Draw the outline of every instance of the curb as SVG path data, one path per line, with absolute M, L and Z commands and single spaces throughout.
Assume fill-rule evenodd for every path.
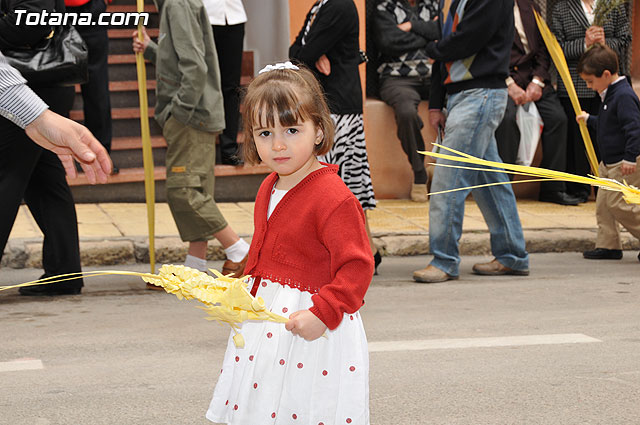
M 83 266 L 96 266 L 141 263 L 149 263 L 149 252 L 147 238 L 120 238 L 112 239 L 88 238 L 80 241 L 81 262 Z M 594 248 L 596 237 L 596 229 L 541 229 L 524 231 L 527 251 L 531 253 L 578 252 Z M 409 234 L 374 234 L 374 241 L 383 256 L 409 256 L 429 254 L 428 232 Z M 14 268 L 42 268 L 41 248 L 43 239 L 33 239 L 13 239 L 8 242 L 0 266 Z M 174 237 L 157 237 L 156 242 L 156 264 L 172 263 L 182 263 L 187 253 L 187 244 Z M 459 247 L 460 255 L 491 255 L 489 232 L 464 232 L 461 238 Z M 214 240 L 209 244 L 207 260 L 225 260 L 225 254 L 220 244 Z M 640 250 L 640 242 L 627 232 L 622 232 L 621 236 L 624 250 Z

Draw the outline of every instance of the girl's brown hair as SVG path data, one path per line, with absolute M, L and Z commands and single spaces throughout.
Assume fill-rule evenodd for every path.
M 274 127 L 276 116 L 280 124 L 285 127 L 297 125 L 307 120 L 311 120 L 317 128 L 321 129 L 323 136 L 322 142 L 316 145 L 314 150 L 316 155 L 323 155 L 329 152 L 333 144 L 334 136 L 334 125 L 321 86 L 311 71 L 299 64 L 299 69 L 275 69 L 261 74 L 250 83 L 246 91 L 242 106 L 242 115 L 244 127 L 244 141 L 243 146 L 244 160 L 252 165 L 260 162 L 253 135 L 253 129 L 260 127 Z M 266 123 L 260 121 L 266 118 Z

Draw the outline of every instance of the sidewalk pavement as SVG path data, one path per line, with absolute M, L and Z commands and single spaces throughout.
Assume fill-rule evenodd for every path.
M 101 203 L 97 204 L 77 204 L 82 263 L 86 266 L 125 264 L 149 261 L 146 205 L 142 203 Z M 518 200 L 518 208 L 529 252 L 560 252 L 573 251 L 580 252 L 594 247 L 596 236 L 595 201 L 577 206 L 565 206 L 528 200 Z M 420 204 L 405 200 L 381 200 L 375 210 L 368 212 L 370 226 L 376 244 L 384 255 L 423 255 L 429 253 L 428 229 L 428 204 Z M 41 268 L 42 234 L 25 205 L 20 210 L 2 259 L 1 267 L 24 268 Z M 183 263 L 188 245 L 180 240 L 167 203 L 155 204 L 155 231 L 156 263 Z M 461 255 L 490 255 L 489 235 L 487 227 L 477 206 L 473 201 L 467 201 L 460 250 Z M 218 203 L 222 212 L 234 230 L 248 241 L 253 234 L 253 202 Z M 220 245 L 215 240 L 209 247 L 209 260 L 224 260 L 224 253 Z M 640 243 L 627 232 L 623 231 L 624 249 L 640 249 Z

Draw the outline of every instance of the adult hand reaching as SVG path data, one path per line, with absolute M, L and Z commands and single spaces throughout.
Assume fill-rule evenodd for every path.
M 26 134 L 40 146 L 57 154 L 61 161 L 67 175 L 74 179 L 77 175 L 73 161 L 74 159 L 78 161 L 91 184 L 100 183 L 106 183 L 107 177 L 111 172 L 112 168 L 111 160 L 106 150 L 87 128 L 73 121 L 59 115 L 49 110 L 45 110 L 38 118 L 25 127 Z

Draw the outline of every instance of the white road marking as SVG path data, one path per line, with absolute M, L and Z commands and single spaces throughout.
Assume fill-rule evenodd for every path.
M 29 370 L 35 370 L 44 369 L 42 361 L 38 359 L 20 359 L 6 362 L 0 362 L 0 372 L 7 372 Z
M 390 341 L 377 341 L 368 343 L 369 352 L 417 351 L 422 350 L 445 349 L 518 346 L 539 345 L 566 344 L 593 343 L 602 341 L 583 334 L 550 334 L 548 335 L 533 335 L 517 336 L 474 338 L 448 339 L 418 340 Z

